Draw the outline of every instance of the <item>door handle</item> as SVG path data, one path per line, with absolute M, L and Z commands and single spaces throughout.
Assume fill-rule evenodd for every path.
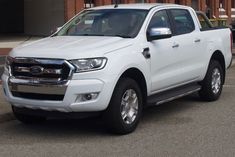
M 193 42 L 197 43 L 201 41 L 201 39 L 197 39 Z
M 175 44 L 171 47 L 174 48 L 178 48 L 179 46 L 179 44 Z

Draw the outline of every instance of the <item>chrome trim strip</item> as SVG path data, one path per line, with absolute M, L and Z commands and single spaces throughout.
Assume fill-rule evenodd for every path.
M 17 58 L 13 58 L 13 62 L 17 63 L 32 64 L 52 64 L 59 65 L 63 64 L 65 60 L 63 59 L 48 59 L 44 58 L 46 59 L 42 58 L 29 58 L 19 57 L 15 57 Z
M 9 84 L 10 91 L 13 92 L 31 93 L 40 94 L 47 94 L 60 95 L 64 95 L 66 91 L 67 87 L 67 86 L 50 85 L 42 85 L 38 86 L 30 85 L 12 84 L 10 86 Z
M 69 66 L 70 70 L 68 77 L 68 80 L 71 80 L 72 78 L 73 73 L 75 72 L 75 68 L 71 63 L 66 60 L 64 61 L 66 65 L 67 64 Z
M 42 72 L 40 73 L 43 74 L 54 74 L 58 75 L 62 74 L 62 69 L 51 69 L 43 68 Z M 27 73 L 31 73 L 31 67 L 16 67 L 15 66 L 14 71 L 18 72 Z
M 68 80 L 61 80 L 61 78 L 45 78 L 29 77 L 23 77 L 25 76 L 19 77 L 15 77 L 11 76 L 11 78 L 10 76 L 8 82 L 9 86 L 11 84 L 17 84 L 32 85 L 36 85 L 34 86 L 38 85 L 38 86 L 46 84 L 53 85 L 62 85 L 67 84 Z

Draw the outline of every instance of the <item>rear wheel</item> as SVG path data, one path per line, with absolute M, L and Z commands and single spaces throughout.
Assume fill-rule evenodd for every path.
M 13 106 L 12 105 L 12 110 L 14 114 L 14 115 L 16 118 L 18 120 L 25 124 L 30 124 L 41 123 L 46 121 L 46 117 L 40 116 L 30 115 L 20 112 L 21 108 Z
M 203 81 L 201 82 L 202 88 L 199 92 L 200 97 L 204 100 L 209 101 L 213 101 L 217 100 L 220 96 L 222 91 L 223 85 L 224 73 L 221 66 L 219 62 L 215 60 L 211 60 L 210 64 L 209 65 L 207 73 Z
M 108 109 L 105 111 L 104 116 L 107 127 L 114 133 L 122 134 L 126 134 L 134 131 L 136 128 L 139 122 L 141 116 L 143 103 L 141 91 L 137 83 L 133 79 L 127 78 L 122 78 L 118 83 L 116 87 L 112 96 Z

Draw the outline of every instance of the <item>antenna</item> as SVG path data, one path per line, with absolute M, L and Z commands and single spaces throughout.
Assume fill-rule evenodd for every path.
M 118 6 L 118 0 L 115 0 L 115 4 L 114 8 L 117 8 Z

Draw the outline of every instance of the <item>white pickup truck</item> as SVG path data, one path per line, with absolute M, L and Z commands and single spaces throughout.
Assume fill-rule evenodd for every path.
M 221 94 L 227 68 L 229 68 L 232 58 L 232 36 L 229 28 L 214 28 L 202 13 L 197 13 L 190 7 L 171 4 L 128 4 L 122 5 L 96 7 L 82 11 L 51 36 L 41 40 L 20 46 L 12 50 L 7 58 L 4 73 L 2 77 L 3 89 L 7 100 L 11 105 L 16 118 L 25 123 L 32 123 L 45 121 L 49 117 L 57 113 L 68 115 L 78 113 L 101 113 L 109 129 L 116 133 L 126 134 L 135 130 L 140 119 L 143 107 L 150 105 L 156 105 L 196 92 L 203 100 L 212 101 L 217 100 Z

